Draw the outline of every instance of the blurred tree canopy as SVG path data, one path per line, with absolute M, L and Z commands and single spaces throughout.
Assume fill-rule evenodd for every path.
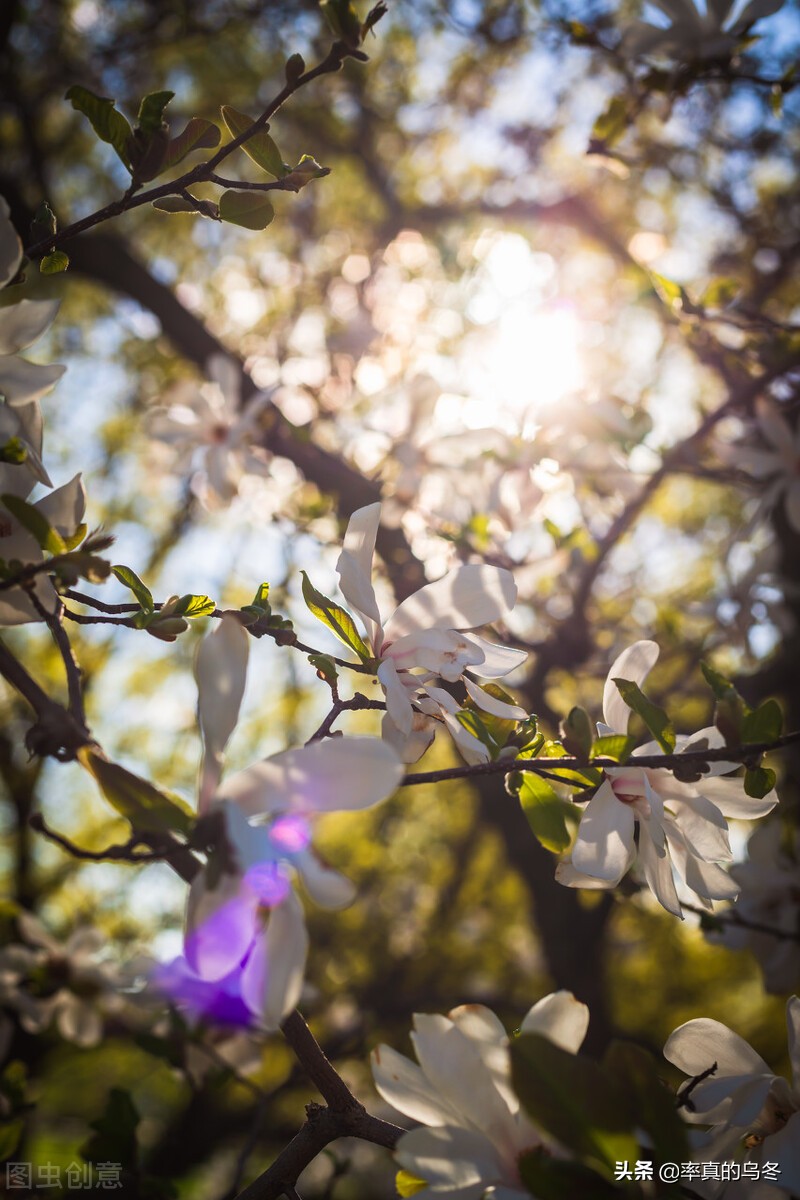
M 57 483 L 83 471 L 91 525 L 115 534 L 114 562 L 130 564 L 158 598 L 191 593 L 240 609 L 268 579 L 270 603 L 304 642 L 330 655 L 342 650 L 302 604 L 301 567 L 327 596 L 335 593 L 334 562 L 351 512 L 382 499 L 379 595 L 400 601 L 457 564 L 479 562 L 512 571 L 520 594 L 503 639 L 531 654 L 508 687 L 551 738 L 574 705 L 600 718 L 603 682 L 617 653 L 642 638 L 662 647 L 647 693 L 687 735 L 715 720 L 701 660 L 732 680 L 750 707 L 778 696 L 787 730 L 800 729 L 800 526 L 789 505 L 790 487 L 755 474 L 744 446 L 767 450 L 758 405 L 767 399 L 797 431 L 800 352 L 797 56 L 800 22 L 792 0 L 741 30 L 713 0 L 697 11 L 726 19 L 686 33 L 669 6 L 561 0 L 396 0 L 354 56 L 295 92 L 270 120 L 270 134 L 290 169 L 307 154 L 330 173 L 269 193 L 275 217 L 264 230 L 141 204 L 62 242 L 69 269 L 45 275 L 30 261 L 20 295 L 62 301 L 58 319 L 32 357 L 70 368 L 43 403 L 48 469 Z M 343 912 L 308 911 L 311 951 L 300 1005 L 330 1060 L 368 1109 L 379 1112 L 366 1061 L 378 1041 L 404 1050 L 412 1014 L 486 1003 L 511 1030 L 544 992 L 566 988 L 590 1007 L 587 1051 L 598 1054 L 621 1033 L 657 1055 L 671 1029 L 697 1015 L 724 1020 L 776 1067 L 786 1062 L 781 1012 L 791 984 L 768 991 L 751 949 L 727 947 L 716 916 L 677 920 L 632 883 L 610 892 L 567 888 L 498 774 L 404 789 L 374 810 L 323 817 L 319 847 L 357 885 L 357 901 Z M 45 200 L 62 230 L 123 197 L 131 176 L 65 93 L 77 87 L 108 98 L 134 123 L 142 96 L 170 89 L 170 136 L 198 116 L 230 136 L 220 106 L 256 118 L 284 87 L 289 56 L 324 62 L 333 37 L 317 2 L 7 0 L 0 15 L 0 190 L 24 244 Z M 141 1196 L 234 1197 L 293 1137 L 312 1092 L 278 1033 L 258 1041 L 212 1029 L 197 1037 L 178 1015 L 132 994 L 105 1014 L 105 1038 L 88 1048 L 14 1024 L 8 1059 L 25 1065 L 25 1103 L 7 1102 L 19 1123 L 8 1157 L 68 1167 L 101 1120 L 126 1093 L 137 1108 Z M 78 764 L 27 756 L 28 705 L 8 686 L 2 691 L 0 863 L 9 943 L 21 910 L 35 913 L 59 943 L 87 922 L 101 930 L 115 970 L 145 954 L 165 961 L 179 950 L 185 888 L 166 864 L 85 863 L 42 835 L 34 815 L 91 852 L 125 840 L 129 831 Z M 82 671 L 88 721 L 111 758 L 192 804 L 200 754 L 191 671 L 202 619 L 171 643 L 98 621 L 78 601 L 69 634 Z M 226 755 L 230 769 L 307 740 L 326 714 L 327 689 L 305 656 L 270 635 L 253 640 L 243 716 Z M 228 496 L 214 490 L 208 459 L 164 434 L 164 413 L 194 393 L 220 353 L 237 364 L 242 406 L 263 390 L 249 430 L 257 461 Z M 332 1144 L 297 1184 L 302 1196 L 348 1200 L 396 1194 L 389 1152 L 352 1140 Z M 65 697 L 62 659 L 44 627 L 12 629 L 7 640 L 51 695 Z M 789 854 L 798 819 L 799 748 L 768 758 L 778 775 L 780 835 Z M 219 169 L 224 178 L 258 184 L 265 172 L 240 150 Z M 441 735 L 419 769 L 445 769 L 462 761 Z M 336 728 L 375 734 L 378 716 L 348 712 Z M 220 185 L 202 180 L 190 189 L 197 203 L 220 202 Z M 734 823 L 735 859 L 745 860 L 749 825 Z M 99 595 L 124 604 L 131 593 L 112 578 Z

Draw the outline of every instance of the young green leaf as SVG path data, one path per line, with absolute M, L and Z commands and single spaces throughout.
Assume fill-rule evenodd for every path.
M 212 615 L 217 608 L 214 600 L 204 595 L 186 594 L 179 599 L 173 611 L 177 615 L 192 619 Z
M 349 613 L 317 590 L 311 583 L 305 571 L 302 571 L 302 594 L 307 607 L 312 614 L 325 625 L 346 645 L 364 661 L 368 661 L 372 656 Z
M 105 797 L 115 810 L 128 820 L 135 832 L 177 832 L 184 835 L 190 834 L 194 821 L 194 815 L 188 805 L 178 797 L 168 795 L 118 764 L 111 762 L 91 747 L 84 747 L 77 753 L 80 762 L 94 777 Z
M 54 250 L 43 256 L 39 264 L 40 273 L 44 275 L 49 275 L 61 273 L 68 269 L 70 261 L 69 256 L 64 252 L 60 250 Z
M 774 699 L 767 699 L 758 708 L 746 714 L 741 725 L 741 736 L 744 744 L 756 744 L 776 741 L 781 735 L 783 727 L 783 714 L 779 703 Z
M 600 737 L 594 740 L 590 749 L 590 759 L 601 757 L 610 758 L 621 763 L 626 763 L 636 744 L 636 739 L 626 735 L 615 734 Z
M 603 113 L 597 118 L 592 129 L 591 138 L 592 143 L 601 143 L 603 147 L 610 148 L 625 132 L 629 122 L 628 100 L 621 96 L 615 96 L 610 101 Z
M 161 129 L 164 122 L 164 111 L 176 93 L 169 91 L 159 91 L 146 95 L 141 101 L 137 119 L 138 128 L 146 135 L 152 134 Z
M 749 797 L 760 799 L 767 795 L 774 788 L 776 781 L 776 774 L 772 769 L 759 766 L 747 769 L 744 778 L 744 790 Z
M 183 132 L 169 142 L 165 154 L 162 169 L 166 170 L 178 165 L 189 153 L 202 149 L 213 149 L 220 143 L 220 130 L 214 123 L 202 118 L 192 117 Z
M 154 602 L 151 592 L 131 568 L 119 564 L 112 566 L 112 571 L 118 580 L 131 590 L 144 612 L 152 612 L 154 608 Z
M 676 743 L 676 736 L 672 725 L 666 713 L 647 698 L 635 682 L 622 679 L 614 679 L 613 681 L 626 705 L 639 715 L 664 752 L 668 754 L 674 751 Z
M 588 714 L 583 708 L 576 706 L 571 709 L 566 719 L 561 722 L 560 731 L 563 744 L 568 752 L 578 758 L 584 758 L 588 756 L 594 739 L 593 728 Z
M 332 658 L 328 655 L 315 653 L 308 656 L 309 663 L 315 667 L 318 677 L 332 687 L 337 684 L 338 676 L 338 672 L 335 664 Z
M 114 100 L 98 96 L 82 86 L 74 85 L 66 92 L 65 98 L 71 101 L 73 107 L 88 118 L 97 136 L 103 141 L 112 145 L 124 165 L 130 170 L 130 141 L 132 137 L 132 129 L 124 115 L 116 110 Z
M 277 146 L 265 129 L 260 129 L 241 144 L 241 149 L 261 168 L 279 180 L 289 174 L 290 167 L 284 163 Z M 233 137 L 239 137 L 253 125 L 254 119 L 227 105 L 223 105 L 221 110 L 222 118 Z
M 50 554 L 59 554 L 65 552 L 67 547 L 64 540 L 55 528 L 51 526 L 40 510 L 14 494 L 3 494 L 0 499 L 3 505 L 27 532 L 31 534 L 41 549 Z
M 226 190 L 222 194 L 219 201 L 219 215 L 222 220 L 251 230 L 262 230 L 270 224 L 274 217 L 274 209 L 266 196 L 259 192 Z
M 519 773 L 523 776 L 519 791 L 520 803 L 529 825 L 537 840 L 547 849 L 555 853 L 561 853 L 569 846 L 570 834 L 565 817 L 570 805 L 558 795 L 550 781 L 529 771 Z

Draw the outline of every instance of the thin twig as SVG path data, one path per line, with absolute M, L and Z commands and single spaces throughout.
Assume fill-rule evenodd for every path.
M 309 744 L 321 740 L 329 735 L 334 724 L 341 713 L 348 711 L 375 710 L 385 711 L 386 707 L 385 702 L 367 698 L 358 692 L 350 700 L 343 700 L 336 697 L 330 710 L 319 727 L 305 743 Z
M 102 850 L 94 851 L 78 846 L 63 835 L 49 827 L 40 813 L 34 813 L 29 820 L 30 827 L 77 859 L 85 861 L 124 861 L 138 864 L 166 860 L 171 850 L 134 853 L 134 847 L 144 844 L 141 837 L 133 836 L 125 843 L 113 844 Z
M 734 906 L 719 913 L 712 913 L 705 909 L 687 902 L 681 901 L 681 907 L 701 917 L 709 918 L 723 926 L 734 926 L 770 936 L 780 940 L 786 940 L 800 943 L 800 930 L 794 931 L 785 930 L 743 917 Z

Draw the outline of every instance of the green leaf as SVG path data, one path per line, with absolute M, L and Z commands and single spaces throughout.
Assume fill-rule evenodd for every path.
M 479 716 L 483 726 L 490 736 L 496 749 L 504 747 L 520 727 L 521 722 L 496 716 L 479 707 L 471 697 L 467 697 L 464 709 L 476 712 Z M 489 696 L 506 704 L 516 705 L 515 699 L 496 683 L 490 682 L 478 686 Z
M 114 100 L 98 96 L 82 86 L 74 85 L 66 93 L 65 98 L 71 101 L 73 107 L 88 118 L 97 136 L 103 141 L 113 146 L 124 165 L 130 169 L 130 140 L 132 136 L 132 129 L 125 116 L 116 110 Z
M 274 217 L 274 210 L 268 198 L 262 193 L 254 191 L 239 191 L 227 190 L 222 193 L 219 202 L 219 215 L 222 220 L 251 230 L 262 230 L 270 224 Z
M 290 167 L 284 163 L 277 146 L 265 129 L 260 129 L 241 144 L 241 149 L 261 168 L 279 180 L 289 174 Z M 220 111 L 228 129 L 234 138 L 241 136 L 253 125 L 254 119 L 225 104 Z
M 726 307 L 733 302 L 742 290 L 742 281 L 732 277 L 721 277 L 711 281 L 704 290 L 700 297 L 699 304 L 702 308 L 719 309 Z
M 334 35 L 344 41 L 350 46 L 357 46 L 361 43 L 362 31 L 362 26 L 357 14 L 350 0 L 320 0 L 320 6 L 327 21 Z
M 584 758 L 588 756 L 594 739 L 593 728 L 589 715 L 583 708 L 576 706 L 571 709 L 566 719 L 560 723 L 560 731 L 563 744 L 568 752 L 578 758 Z
M 457 722 L 489 749 L 492 759 L 496 758 L 499 746 L 489 729 L 483 716 L 488 718 L 488 714 L 484 714 L 473 708 L 458 711 L 455 715 Z
M 30 229 L 32 240 L 37 241 L 56 235 L 57 230 L 57 218 L 45 199 L 39 206 L 31 223 Z
M 135 1168 L 137 1159 L 137 1129 L 141 1119 L 129 1092 L 114 1087 L 109 1093 L 103 1114 L 89 1125 L 95 1132 L 80 1150 L 82 1157 L 90 1163 L 109 1162 L 124 1168 Z
M 665 305 L 672 310 L 680 310 L 686 307 L 687 298 L 684 289 L 675 282 L 656 272 L 649 272 L 649 276 L 656 293 Z
M 397 1172 L 395 1179 L 395 1184 L 398 1196 L 404 1198 L 412 1196 L 427 1187 L 427 1181 L 420 1178 L 405 1170 L 401 1170 Z
M 164 123 L 164 111 L 176 93 L 169 91 L 159 91 L 146 95 L 141 101 L 137 118 L 138 127 L 145 134 L 152 134 L 160 130 Z
M 4 506 L 25 530 L 32 535 L 41 549 L 50 554 L 61 554 L 67 549 L 63 538 L 49 523 L 42 513 L 33 505 L 12 494 L 2 494 L 0 500 Z
M 162 169 L 166 170 L 175 166 L 179 163 L 190 153 L 200 149 L 211 149 L 216 147 L 220 140 L 220 131 L 216 124 L 203 118 L 192 117 L 183 132 L 169 142 L 165 155 Z
M 618 1085 L 634 1100 L 638 1125 L 650 1135 L 654 1155 L 659 1163 L 687 1160 L 690 1156 L 687 1141 L 687 1129 L 676 1108 L 674 1093 L 662 1082 L 656 1060 L 645 1049 L 630 1042 L 616 1040 L 611 1043 L 603 1060 L 603 1066 L 617 1081 Z
M 583 1159 L 611 1173 L 617 1161 L 636 1160 L 638 1156 L 637 1140 L 632 1131 L 638 1116 L 625 1089 L 596 1062 L 570 1053 L 539 1034 L 523 1034 L 511 1043 L 512 1084 L 524 1109 L 534 1122 Z
M 629 122 L 628 100 L 620 95 L 612 98 L 604 111 L 595 121 L 591 135 L 591 141 L 601 143 L 606 147 L 611 147 L 625 132 Z
M 151 592 L 131 568 L 119 564 L 112 566 L 112 571 L 118 580 L 131 590 L 144 612 L 152 612 L 154 608 L 154 602 Z
M 64 252 L 60 250 L 54 250 L 42 257 L 39 263 L 40 274 L 49 275 L 61 273 L 68 269 L 70 261 L 69 256 Z
M 83 747 L 78 753 L 79 761 L 94 777 L 105 797 L 115 810 L 128 820 L 135 832 L 177 832 L 184 835 L 190 834 L 194 821 L 194 815 L 188 805 L 179 797 L 168 795 L 118 764 L 109 761 L 91 747 Z
M 179 599 L 173 611 L 177 615 L 192 619 L 212 615 L 216 609 L 215 601 L 207 596 L 188 594 Z
M 519 1159 L 518 1168 L 522 1182 L 538 1200 L 564 1200 L 567 1196 L 584 1200 L 618 1200 L 621 1194 L 620 1189 L 597 1173 L 579 1163 L 556 1159 L 545 1147 L 537 1147 L 524 1153 Z
M 523 779 L 519 789 L 519 797 L 523 812 L 534 835 L 545 848 L 555 853 L 562 853 L 570 844 L 570 834 L 565 817 L 570 805 L 558 795 L 550 781 L 530 771 L 521 772 Z
M 152 207 L 157 210 L 172 214 L 187 213 L 197 214 L 197 209 L 195 204 L 179 196 L 165 196 L 152 201 Z
M 713 669 L 708 663 L 701 662 L 701 670 L 716 699 L 722 699 L 737 691 L 733 684 L 718 672 Z
M 776 741 L 781 735 L 783 727 L 783 712 L 776 699 L 767 699 L 758 708 L 746 714 L 741 725 L 741 733 L 742 741 L 746 744 L 756 744 Z
M 625 735 L 615 734 L 600 737 L 595 740 L 590 749 L 590 758 L 605 757 L 613 759 L 618 762 L 625 764 L 636 744 L 636 739 Z
M 311 583 L 305 571 L 302 571 L 302 594 L 307 607 L 312 614 L 332 631 L 338 638 L 364 661 L 370 660 L 372 656 L 349 613 L 317 590 Z
M 767 795 L 774 787 L 776 782 L 776 774 L 772 769 L 759 766 L 747 769 L 744 778 L 744 789 L 746 794 L 751 797 L 760 799 Z
M 335 664 L 332 658 L 328 655 L 315 653 L 308 656 L 309 663 L 315 667 L 318 677 L 325 681 L 329 686 L 333 686 L 337 683 L 338 677 L 338 672 Z
M 613 679 L 624 702 L 641 718 L 664 752 L 668 754 L 673 752 L 676 744 L 676 736 L 672 725 L 666 713 L 647 698 L 636 683 L 621 679 Z
M 583 769 L 577 769 L 570 767 L 563 767 L 551 766 L 547 770 L 558 773 L 559 780 L 566 784 L 577 783 L 581 788 L 598 787 L 603 781 L 603 773 L 601 769 L 591 767 Z M 531 745 L 523 748 L 516 756 L 522 758 L 554 758 L 567 757 L 567 752 L 561 743 L 553 740 L 541 740 L 537 737 Z

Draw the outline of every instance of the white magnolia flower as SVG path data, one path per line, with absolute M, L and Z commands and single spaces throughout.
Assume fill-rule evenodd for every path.
M 402 602 L 386 622 L 381 618 L 371 580 L 375 544 L 382 506 L 377 502 L 352 513 L 337 566 L 341 590 L 349 605 L 363 620 L 370 649 L 378 663 L 377 676 L 385 694 L 387 710 L 382 733 L 408 763 L 417 760 L 432 741 L 435 733 L 435 716 L 443 713 L 441 690 L 429 685 L 437 676 L 451 682 L 463 679 L 475 702 L 485 709 L 491 697 L 463 677 L 465 669 L 487 680 L 505 676 L 528 657 L 524 652 L 496 645 L 475 634 L 462 632 L 499 620 L 510 612 L 516 600 L 516 587 L 509 570 L 473 563 L 456 567 L 439 580 L 426 585 Z M 508 716 L 515 720 L 520 710 L 508 705 Z
M 800 984 L 800 889 L 797 881 L 800 864 L 800 836 L 796 831 L 791 844 L 784 843 L 781 822 L 772 820 L 756 828 L 749 841 L 747 861 L 732 867 L 731 872 L 741 890 L 733 912 L 753 926 L 761 926 L 784 933 L 784 937 L 727 921 L 724 928 L 706 936 L 732 949 L 749 949 L 761 964 L 766 990 L 773 993 L 787 993 Z
M 654 741 L 635 749 L 627 765 L 604 770 L 605 779 L 585 808 L 570 859 L 558 865 L 555 877 L 567 887 L 613 888 L 637 861 L 650 888 L 667 911 L 683 916 L 673 876 L 674 867 L 688 889 L 710 910 L 712 900 L 733 899 L 739 891 L 737 882 L 718 864 L 732 860 L 726 818 L 753 819 L 767 814 L 779 800 L 774 790 L 760 800 L 746 796 L 742 779 L 719 778 L 737 768 L 735 763 L 715 762 L 697 783 L 682 783 L 668 769 L 636 768 L 635 757 L 661 753 Z M 631 712 L 613 681 L 616 677 L 642 684 L 658 658 L 659 648 L 653 641 L 639 641 L 616 658 L 606 681 L 603 699 L 604 723 L 598 725 L 599 734 L 626 733 Z M 717 729 L 708 727 L 691 737 L 678 737 L 675 750 L 679 752 L 725 744 Z
M 750 446 L 739 443 L 716 446 L 719 457 L 732 466 L 745 470 L 756 479 L 766 481 L 768 485 L 763 500 L 764 507 L 771 507 L 782 499 L 788 521 L 794 530 L 800 532 L 800 425 L 794 430 L 773 401 L 761 397 L 756 403 L 757 426 L 767 448 Z
M 698 1162 L 735 1160 L 777 1164 L 776 1183 L 755 1183 L 749 1180 L 731 1184 L 711 1183 L 708 1190 L 714 1195 L 724 1194 L 726 1200 L 747 1199 L 779 1200 L 800 1193 L 800 999 L 794 995 L 787 1004 L 787 1020 L 792 1081 L 776 1075 L 750 1045 L 725 1025 L 710 1019 L 695 1019 L 684 1024 L 671 1034 L 663 1050 L 666 1058 L 693 1079 L 715 1068 L 711 1074 L 692 1087 L 682 1111 L 686 1121 L 710 1127 L 693 1155 Z
M 9 406 L 26 405 L 41 398 L 57 381 L 65 371 L 65 366 L 33 364 L 18 355 L 29 347 L 50 327 L 58 308 L 58 301 L 37 301 L 23 300 L 15 304 L 0 308 L 0 394 Z M 9 218 L 9 209 L 5 200 L 0 196 L 0 288 L 6 287 L 17 273 L 22 259 L 22 245 Z
M 381 1045 L 372 1054 L 372 1070 L 377 1091 L 394 1108 L 424 1126 L 402 1135 L 395 1154 L 400 1165 L 429 1185 L 417 1193 L 419 1200 L 446 1197 L 450 1200 L 529 1200 L 529 1192 L 521 1183 L 518 1166 L 521 1155 L 542 1145 L 557 1152 L 551 1141 L 526 1117 L 512 1088 L 508 1036 L 494 1012 L 480 1005 L 465 1005 L 450 1012 L 448 1016 L 415 1013 L 412 1039 L 419 1066 L 387 1046 Z M 588 1009 L 568 992 L 561 991 L 543 998 L 527 1013 L 520 1032 L 543 1035 L 563 1049 L 575 1054 L 584 1040 L 589 1018 Z
M 103 1016 L 120 1008 L 123 1002 L 120 993 L 125 981 L 117 968 L 101 960 L 108 943 L 98 929 L 78 928 L 65 940 L 54 939 L 31 913 L 21 913 L 17 919 L 25 943 L 12 943 L 0 951 L 0 1005 L 17 1013 L 21 1025 L 28 1033 L 39 1033 L 54 1021 L 61 1036 L 81 1047 L 98 1045 L 103 1033 Z
M 174 448 L 180 468 L 193 470 L 191 488 L 207 508 L 213 508 L 228 503 L 236 496 L 245 474 L 264 474 L 268 461 L 266 451 L 256 444 L 259 418 L 270 397 L 261 392 L 251 396 L 244 405 L 241 398 L 241 369 L 235 361 L 223 355 L 212 355 L 207 364 L 208 381 L 199 386 L 189 380 L 176 384 L 164 398 L 165 404 L 152 412 L 149 429 L 154 437 Z
M 201 780 L 201 801 L 208 820 L 218 820 L 224 843 L 191 885 L 188 901 L 185 946 L 185 971 L 172 982 L 177 995 L 190 1001 L 197 982 L 217 985 L 208 1011 L 220 1015 L 237 1001 L 266 1028 L 274 1029 L 297 1002 L 302 984 L 308 942 L 302 907 L 292 884 L 298 875 L 314 903 L 333 910 L 351 903 L 354 886 L 317 856 L 311 846 L 311 823 L 316 813 L 372 807 L 393 792 L 402 778 L 403 768 L 393 749 L 376 738 L 350 737 L 317 742 L 272 756 L 218 783 L 224 748 L 235 725 L 244 689 L 247 650 L 235 628 L 237 618 L 229 613 L 199 650 L 196 669 L 199 692 L 199 714 L 205 749 Z
M 750 0 L 741 11 L 737 0 L 707 0 L 699 6 L 692 0 L 652 0 L 653 5 L 670 21 L 668 27 L 661 27 L 645 21 L 636 22 L 623 39 L 623 48 L 633 55 L 646 55 L 688 60 L 729 57 L 754 23 L 775 13 L 783 6 L 784 0 Z

